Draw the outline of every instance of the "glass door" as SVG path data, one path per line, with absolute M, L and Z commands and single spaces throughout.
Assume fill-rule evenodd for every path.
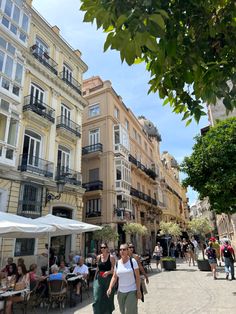
M 65 125 L 69 127 L 71 126 L 71 111 L 68 107 L 63 104 L 61 104 L 61 113 L 62 123 Z
M 39 162 L 41 143 L 41 137 L 37 134 L 33 132 L 29 131 L 26 131 L 25 134 L 24 138 L 23 153 L 24 162 L 28 165 L 30 165 L 34 167 L 39 167 Z

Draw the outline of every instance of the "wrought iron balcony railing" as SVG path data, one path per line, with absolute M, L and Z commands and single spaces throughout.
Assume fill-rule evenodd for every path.
M 35 44 L 31 47 L 31 51 L 34 57 L 46 67 L 56 75 L 58 74 L 57 68 L 58 64 L 51 58 L 50 57 L 45 51 Z
M 81 173 L 68 168 L 63 166 L 62 167 L 58 167 L 57 170 L 56 178 L 54 178 L 58 181 L 63 181 L 66 183 L 74 185 L 79 186 L 82 184 L 82 177 Z
M 86 218 L 101 217 L 101 211 L 95 211 L 93 210 L 91 211 L 92 210 L 86 212 Z
M 24 111 L 32 111 L 50 121 L 53 123 L 55 122 L 55 110 L 47 105 L 43 102 L 36 98 L 32 95 L 29 95 L 24 98 L 23 112 Z
M 28 172 L 36 173 L 43 176 L 51 178 L 52 176 L 53 178 L 53 163 L 49 161 L 42 159 L 37 156 L 35 156 L 28 154 L 21 154 L 20 157 L 18 169 L 19 170 L 23 172 L 25 171 Z
M 133 156 L 131 155 L 129 155 L 129 161 L 139 168 L 140 169 L 150 177 L 151 177 L 154 181 L 157 176 L 157 175 L 152 169 L 148 168 L 145 166 Z
M 85 155 L 91 153 L 100 151 L 101 153 L 103 150 L 103 145 L 101 143 L 97 143 L 97 144 L 86 146 L 82 148 L 82 155 Z
M 82 184 L 82 187 L 86 189 L 86 192 L 99 190 L 103 190 L 103 181 L 97 180 L 98 181 L 94 181 Z
M 62 115 L 57 117 L 57 122 L 56 129 L 63 128 L 73 133 L 78 137 L 82 136 L 81 135 L 81 126 L 71 120 L 65 116 Z
M 77 80 L 73 78 L 73 76 L 68 74 L 67 72 L 63 71 L 62 73 L 61 71 L 59 75 L 60 77 L 65 83 L 71 87 L 78 93 L 81 95 L 81 85 Z
M 157 205 L 157 201 L 156 200 L 152 198 L 148 195 L 132 187 L 131 186 L 130 195 L 131 195 L 143 200 L 147 202 L 156 206 Z

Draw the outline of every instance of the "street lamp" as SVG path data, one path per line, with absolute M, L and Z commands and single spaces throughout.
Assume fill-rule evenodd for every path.
M 59 200 L 61 198 L 61 194 L 64 192 L 65 180 L 59 180 L 57 181 L 56 182 L 57 188 L 57 192 L 58 194 L 56 195 L 52 193 L 51 193 L 47 190 L 46 189 L 45 205 L 45 207 L 47 203 L 54 200 Z

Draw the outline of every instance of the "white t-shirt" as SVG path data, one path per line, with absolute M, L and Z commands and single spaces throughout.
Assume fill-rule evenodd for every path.
M 73 273 L 78 274 L 76 273 L 84 274 L 88 274 L 88 267 L 84 264 L 81 266 L 79 266 L 79 265 L 74 268 Z
M 117 264 L 116 273 L 119 278 L 118 292 L 119 291 L 123 293 L 124 293 L 137 290 L 135 277 L 134 276 L 134 272 L 131 265 L 130 260 L 128 260 L 124 265 L 121 260 L 122 259 L 120 259 Z M 132 259 L 134 271 L 136 269 L 138 269 L 138 265 L 135 259 L 133 257 Z

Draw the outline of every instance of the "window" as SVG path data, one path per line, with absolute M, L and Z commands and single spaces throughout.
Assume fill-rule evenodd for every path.
M 137 133 L 136 129 L 133 128 L 133 136 L 136 141 L 137 139 Z
M 6 13 L 10 18 L 11 16 L 11 15 L 13 4 L 11 0 L 6 0 L 4 13 Z
M 23 14 L 22 23 L 21 28 L 22 26 L 22 28 L 27 34 L 28 28 L 29 19 L 27 15 Z
M 89 106 L 89 117 L 93 117 L 99 115 L 100 113 L 100 106 L 99 104 L 95 104 L 91 106 Z
M 114 125 L 114 139 L 115 151 L 119 149 L 119 145 L 121 145 L 127 149 L 128 151 L 129 149 L 129 137 L 126 129 L 119 124 L 120 125 Z
M 7 123 L 7 116 L 0 113 L 0 140 L 3 141 L 5 140 L 6 127 Z
M 63 79 L 65 79 L 70 82 L 72 82 L 72 70 L 68 65 L 64 64 L 63 65 Z
M 0 212 L 7 212 L 7 204 L 8 196 L 9 192 L 7 190 L 1 189 L 0 190 L 0 204 L 1 204 L 0 208 Z M 1 153 L 0 155 L 1 157 Z
M 25 256 L 34 255 L 35 247 L 35 239 L 33 238 L 29 238 L 19 239 L 20 238 L 16 239 L 15 248 L 14 256 Z
M 148 149 L 147 147 L 147 143 L 145 141 L 145 149 L 146 153 Z
M 125 191 L 130 191 L 131 179 L 130 173 L 131 173 L 130 165 L 128 161 L 124 158 L 120 157 L 116 157 L 118 158 L 115 158 L 115 168 L 116 178 L 115 176 L 116 184 L 116 188 L 118 191 L 127 190 Z
M 86 202 L 86 216 L 87 218 L 92 217 L 96 217 L 101 216 L 101 199 L 91 199 Z
M 141 136 L 142 135 L 138 134 L 138 142 L 141 146 Z
M 141 191 L 140 184 L 138 181 L 137 186 L 137 190 L 140 191 Z
M 29 130 L 26 130 L 25 132 L 23 148 L 23 156 L 22 163 L 25 163 L 26 165 L 30 165 L 34 167 L 38 167 L 40 166 L 40 162 L 39 159 L 41 155 L 41 136 L 36 133 Z
M 119 110 L 116 106 L 114 109 L 114 117 L 117 119 L 119 119 Z
M 95 145 L 99 143 L 100 141 L 100 129 L 93 129 L 95 130 L 90 130 L 89 133 L 89 145 Z
M 30 183 L 24 183 L 21 185 L 20 196 L 18 206 L 17 214 L 20 215 L 33 218 L 41 216 L 42 204 L 42 186 Z
M 129 130 L 129 122 L 126 118 L 125 120 L 125 126 L 126 130 Z
M 64 172 L 68 172 L 70 167 L 70 150 L 63 146 L 59 145 L 58 152 L 57 165 L 60 171 Z
M 47 57 L 49 54 L 49 49 L 48 47 L 40 38 L 36 37 L 36 43 L 37 47 L 36 52 L 37 54 L 47 61 Z
M 61 105 L 61 111 L 62 121 L 65 125 L 69 127 L 71 124 L 71 111 L 66 105 L 62 104 Z
M 30 89 L 30 100 L 32 104 L 39 104 L 44 102 L 44 90 L 42 88 L 35 84 L 31 84 Z
M 94 168 L 96 169 L 90 169 L 89 172 L 89 182 L 91 182 L 99 180 L 99 168 Z
M 9 56 L 7 56 L 5 66 L 4 73 L 10 78 L 12 77 L 13 63 L 13 59 Z

